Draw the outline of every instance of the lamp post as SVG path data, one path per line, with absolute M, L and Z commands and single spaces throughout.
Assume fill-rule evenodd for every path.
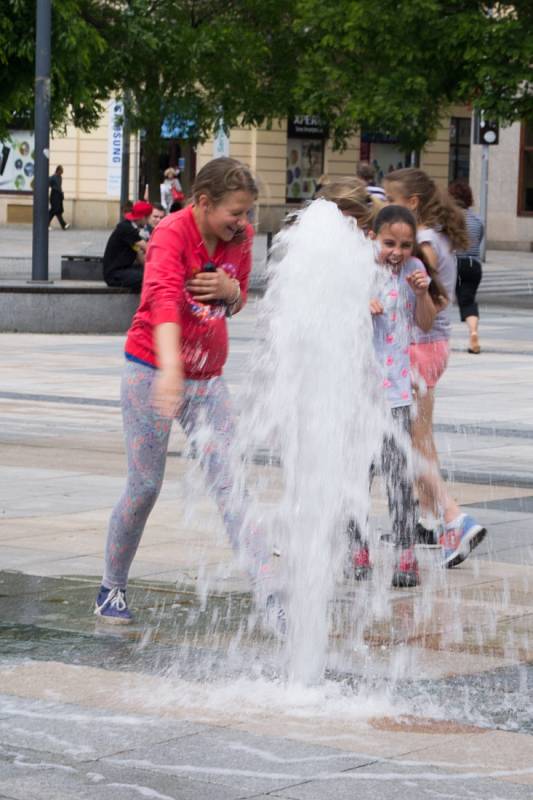
M 51 0 L 37 0 L 36 25 L 35 107 L 35 170 L 33 206 L 32 281 L 48 283 L 48 195 L 49 159 L 50 90 L 51 40 Z

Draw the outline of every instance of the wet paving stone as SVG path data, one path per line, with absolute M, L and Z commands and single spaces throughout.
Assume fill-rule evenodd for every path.
M 249 629 L 250 599 L 248 595 L 217 595 L 208 598 L 204 607 L 192 591 L 177 592 L 174 587 L 152 586 L 142 581 L 132 582 L 131 603 L 137 608 L 142 624 L 127 626 L 111 626 L 98 621 L 91 613 L 97 581 L 37 577 L 3 571 L 0 575 L 0 665 L 7 665 L 30 661 L 54 662 L 112 670 L 184 677 L 193 683 L 249 675 L 254 668 L 262 675 L 279 676 L 283 665 L 271 640 L 259 637 L 253 627 Z M 398 697 L 409 701 L 414 714 L 424 715 L 430 701 L 447 720 L 460 724 L 466 723 L 533 734 L 533 662 L 527 660 L 498 669 L 428 680 L 421 675 L 391 678 L 390 672 L 362 669 L 362 663 L 352 658 L 348 672 L 338 666 L 327 671 L 328 679 L 340 682 L 354 691 L 392 691 Z M 525 623 L 531 616 L 507 620 L 507 641 L 516 626 L 516 636 L 529 639 L 530 626 Z M 386 625 L 382 622 L 383 636 L 375 645 L 376 653 L 393 652 L 398 643 L 386 633 Z M 236 644 L 240 652 L 239 658 L 231 660 Z M 425 646 L 431 649 L 435 646 L 426 636 Z M 469 644 L 467 628 L 462 645 Z M 400 608 L 408 601 L 402 599 Z

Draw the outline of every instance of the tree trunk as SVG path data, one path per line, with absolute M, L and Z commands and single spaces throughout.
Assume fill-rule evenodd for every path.
M 160 202 L 160 185 L 162 181 L 162 176 L 160 172 L 159 164 L 161 144 L 161 129 L 162 121 L 159 119 L 146 128 L 146 135 L 144 143 L 148 184 L 148 193 L 150 202 Z

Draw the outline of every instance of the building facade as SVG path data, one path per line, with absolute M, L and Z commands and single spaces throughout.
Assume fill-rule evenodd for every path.
M 227 137 L 222 129 L 210 140 L 198 145 L 179 137 L 180 131 L 162 130 L 160 164 L 161 177 L 166 166 L 178 166 L 185 192 L 189 191 L 196 172 L 214 156 L 227 154 L 246 163 L 257 177 L 260 192 L 256 208 L 256 222 L 260 231 L 276 231 L 288 209 L 297 207 L 311 197 L 321 176 L 325 174 L 331 179 L 354 175 L 359 161 L 367 161 L 374 165 L 378 182 L 389 171 L 406 165 L 409 159 L 394 138 L 375 131 L 364 131 L 351 138 L 344 150 L 335 152 L 319 119 L 311 116 L 297 116 L 257 128 L 232 128 Z M 96 129 L 88 134 L 71 127 L 61 136 L 52 136 L 50 150 L 50 172 L 60 163 L 64 168 L 65 217 L 77 228 L 111 228 L 119 218 L 120 170 L 122 151 L 121 104 L 111 100 Z M 489 245 L 530 250 L 533 239 L 533 126 L 517 124 L 500 131 L 500 143 L 490 148 L 490 163 L 488 217 Z M 470 181 L 478 203 L 479 193 L 481 146 L 472 145 L 471 111 L 465 107 L 453 107 L 445 116 L 435 138 L 420 154 L 420 164 L 443 188 L 456 177 Z M 14 131 L 10 142 L 3 144 L 0 165 L 0 224 L 30 222 L 32 210 L 32 133 L 25 131 Z M 130 199 L 144 196 L 146 184 L 142 137 L 136 135 L 130 139 Z

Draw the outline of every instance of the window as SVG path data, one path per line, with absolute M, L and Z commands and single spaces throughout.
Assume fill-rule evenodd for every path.
M 470 154 L 471 128 L 471 118 L 452 117 L 450 121 L 450 146 L 449 173 L 448 177 L 450 183 L 457 179 L 462 179 L 468 182 L 469 178 Z
M 523 122 L 521 128 L 518 193 L 518 215 L 526 216 L 533 215 L 533 123 L 527 123 Z

